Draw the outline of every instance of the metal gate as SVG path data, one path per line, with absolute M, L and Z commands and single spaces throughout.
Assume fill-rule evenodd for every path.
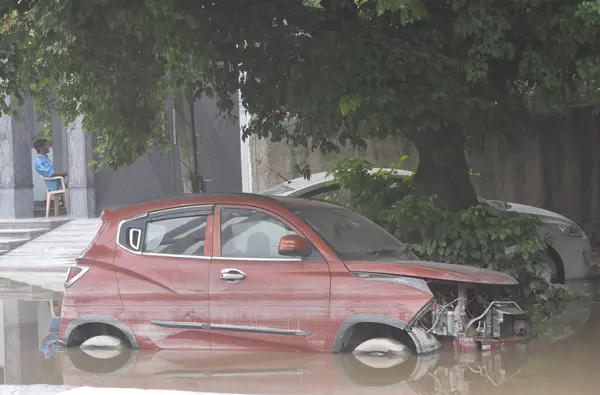
M 239 119 L 224 119 L 221 115 L 215 99 L 203 95 L 194 102 L 194 124 L 196 139 L 196 153 L 198 168 L 198 173 L 205 181 L 205 192 L 212 193 L 237 193 L 242 192 L 241 151 L 241 135 Z M 234 104 L 234 114 L 239 114 L 239 95 L 237 94 L 232 97 Z
M 175 196 L 183 194 L 179 162 L 173 153 L 156 152 L 142 155 L 133 165 L 122 167 L 115 171 L 107 170 L 96 173 L 95 178 L 95 189 L 97 216 L 105 209 L 156 199 Z
M 176 196 L 183 194 L 183 184 L 181 178 L 181 171 L 178 148 L 171 143 L 171 152 L 166 152 L 158 150 L 141 156 L 133 165 L 121 167 L 115 171 L 109 170 L 104 170 L 95 174 L 95 183 L 96 210 L 98 216 L 105 209 L 127 205 L 145 201 Z M 165 104 L 166 115 L 172 114 L 173 100 L 169 99 Z M 169 136 L 173 137 L 173 121 L 171 116 L 167 116 Z
M 105 170 L 95 174 L 95 191 L 97 216 L 105 209 L 156 199 L 184 195 L 179 150 L 171 140 L 171 152 L 157 151 L 143 155 L 134 164 L 120 168 L 116 171 Z M 221 116 L 215 99 L 203 96 L 194 102 L 194 131 L 196 142 L 196 156 L 198 173 L 205 181 L 205 193 L 237 193 L 242 191 L 241 155 L 241 136 L 239 120 L 225 119 Z M 169 115 L 173 113 L 173 100 L 169 99 L 165 104 L 165 108 L 171 137 L 173 136 L 173 117 Z M 234 114 L 238 114 L 239 96 L 236 95 L 232 98 L 235 104 Z

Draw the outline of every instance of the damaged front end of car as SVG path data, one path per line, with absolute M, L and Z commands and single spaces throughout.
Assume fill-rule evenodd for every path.
M 429 272 L 423 277 L 414 277 L 396 270 L 396 274 L 370 273 L 355 273 L 359 278 L 393 283 L 410 287 L 425 293 L 432 295 L 432 299 L 413 316 L 404 329 L 411 338 L 417 354 L 425 354 L 442 348 L 469 351 L 487 351 L 527 342 L 531 335 L 530 317 L 514 298 L 518 282 L 511 277 L 500 273 L 453 265 L 452 271 L 443 271 Z M 438 264 L 437 269 L 449 267 Z
M 513 298 L 509 289 L 503 285 L 464 283 L 441 282 L 427 281 L 434 296 L 435 304 L 429 308 L 427 312 L 418 317 L 418 323 L 415 327 L 426 328 L 426 333 L 434 335 L 445 348 L 451 348 L 463 350 L 480 350 L 484 351 L 499 348 L 512 344 L 520 344 L 525 342 L 531 337 L 531 326 L 529 316 Z

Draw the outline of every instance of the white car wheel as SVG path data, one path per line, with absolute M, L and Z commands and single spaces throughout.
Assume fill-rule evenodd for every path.
M 355 358 L 363 364 L 371 368 L 384 369 L 399 365 L 405 362 L 411 357 L 411 353 L 408 347 L 403 343 L 393 339 L 385 338 L 375 338 L 365 341 L 357 346 L 352 353 Z
M 81 344 L 80 349 L 88 355 L 98 359 L 111 359 L 123 353 L 125 348 L 126 348 L 122 339 L 116 337 L 105 335 L 101 335 L 90 338 Z

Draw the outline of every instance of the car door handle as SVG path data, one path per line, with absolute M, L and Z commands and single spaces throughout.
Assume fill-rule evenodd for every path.
M 245 279 L 246 278 L 246 274 L 238 269 L 227 268 L 222 270 L 221 269 L 220 279 L 221 279 L 229 283 L 237 283 Z

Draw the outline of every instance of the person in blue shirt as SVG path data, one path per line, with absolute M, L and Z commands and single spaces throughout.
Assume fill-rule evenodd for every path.
M 67 173 L 56 173 L 54 165 L 48 156 L 50 148 L 49 142 L 44 139 L 39 139 L 34 142 L 34 147 L 38 154 L 35 160 L 35 168 L 37 173 L 43 177 L 48 178 L 60 176 L 67 177 Z M 61 189 L 62 187 L 60 180 L 45 180 L 46 187 L 48 191 L 55 191 Z

